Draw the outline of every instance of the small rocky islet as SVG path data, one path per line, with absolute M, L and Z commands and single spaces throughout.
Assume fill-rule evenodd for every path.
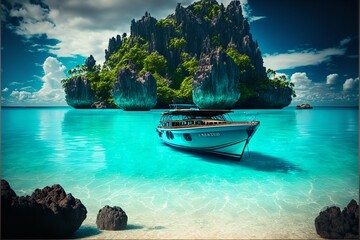
M 105 51 L 105 61 L 103 66 L 96 65 L 96 61 L 92 55 L 82 65 L 68 71 L 70 76 L 62 81 L 67 103 L 74 108 L 121 108 L 125 110 L 148 110 L 152 108 L 167 108 L 170 103 L 194 103 L 203 108 L 239 108 L 278 109 L 288 106 L 295 95 L 292 83 L 286 80 L 279 78 L 270 79 L 268 75 L 274 71 L 264 68 L 261 52 L 257 42 L 253 40 L 248 21 L 243 15 L 240 1 L 231 1 L 227 7 L 214 0 L 202 0 L 185 7 L 178 3 L 174 13 L 161 20 L 156 19 L 146 12 L 142 18 L 136 21 L 132 20 L 130 37 L 125 34 L 110 38 L 108 47 Z

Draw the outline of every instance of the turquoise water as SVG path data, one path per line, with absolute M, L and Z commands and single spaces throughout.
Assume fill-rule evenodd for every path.
M 155 130 L 162 110 L 154 110 L 147 112 L 127 112 L 120 110 L 76 110 L 68 108 L 46 108 L 18 109 L 4 108 L 2 112 L 1 173 L 18 195 L 31 194 L 34 189 L 58 183 L 82 201 L 88 211 L 87 217 L 78 233 L 77 237 L 87 237 L 91 231 L 100 238 L 104 233 L 94 231 L 97 211 L 105 205 L 121 206 L 129 217 L 129 230 L 116 233 L 115 238 L 178 238 L 315 238 L 314 219 L 325 206 L 336 205 L 343 207 L 353 198 L 359 200 L 358 158 L 358 109 L 348 108 L 316 108 L 312 110 L 295 110 L 291 108 L 280 110 L 236 110 L 232 116 L 233 120 L 249 119 L 253 117 L 261 121 L 261 125 L 249 144 L 249 150 L 240 162 L 176 150 L 161 143 Z

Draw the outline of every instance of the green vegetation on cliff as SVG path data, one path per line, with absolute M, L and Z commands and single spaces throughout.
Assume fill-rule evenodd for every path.
M 146 13 L 144 17 L 137 21 L 133 20 L 131 24 L 131 34 L 128 38 L 125 33 L 120 37 L 109 39 L 109 48 L 105 51 L 106 60 L 102 66 L 96 65 L 90 69 L 86 64 L 69 70 L 69 77 L 63 80 L 64 88 L 66 82 L 78 76 L 86 77 L 90 82 L 92 90 L 96 91 L 96 97 L 102 101 L 113 102 L 112 93 L 115 81 L 120 71 L 126 67 L 131 66 L 131 70 L 135 68 L 139 75 L 149 71 L 156 79 L 157 89 L 157 107 L 167 107 L 172 101 L 192 103 L 192 95 L 194 75 L 199 66 L 200 59 L 216 48 L 222 48 L 233 60 L 240 73 L 238 86 L 241 96 L 237 107 L 241 107 L 253 98 L 261 98 L 262 92 L 266 91 L 271 87 L 277 89 L 290 88 L 294 97 L 294 85 L 283 77 L 275 77 L 275 72 L 266 72 L 257 42 L 253 41 L 248 22 L 241 13 L 241 6 L 239 1 L 232 1 L 227 8 L 213 0 L 201 0 L 185 8 L 180 5 L 177 6 L 175 13 L 170 15 L 165 19 L 157 20 Z

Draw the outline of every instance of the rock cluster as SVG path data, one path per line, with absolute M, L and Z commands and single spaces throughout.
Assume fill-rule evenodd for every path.
M 128 218 L 126 214 L 121 208 L 116 206 L 112 207 L 111 207 L 107 205 L 103 207 L 103 208 L 99 210 L 96 221 L 97 228 L 103 230 L 125 230 L 127 225 Z
M 231 108 L 239 100 L 240 96 L 239 88 L 238 87 L 239 71 L 231 57 L 228 56 L 224 51 L 218 48 L 209 54 L 204 56 L 200 61 L 199 66 L 194 76 L 193 89 L 193 100 L 196 105 L 201 108 L 213 109 L 220 108 Z
M 324 238 L 333 239 L 359 239 L 359 207 L 356 201 L 352 199 L 348 205 L 341 212 L 340 208 L 335 206 L 329 207 L 325 210 L 320 212 L 319 216 L 315 220 L 315 226 L 317 234 Z
M 75 198 L 71 194 L 67 194 L 60 185 L 55 185 L 41 189 L 36 189 L 31 196 L 17 196 L 7 181 L 1 179 L 1 233 L 2 238 L 64 238 L 68 237 L 78 229 L 86 218 L 87 210 L 80 200 Z
M 134 65 L 120 70 L 116 79 L 113 90 L 112 95 L 115 102 L 119 107 L 125 110 L 136 111 L 140 111 L 149 110 L 155 106 L 157 101 L 157 95 L 156 80 L 149 72 L 139 75 Z
M 82 76 L 77 76 L 73 78 L 68 80 L 64 85 L 64 89 L 66 94 L 66 100 L 67 104 L 75 108 L 82 109 L 88 109 L 92 108 L 93 103 L 98 101 L 95 94 L 97 93 L 91 89 L 91 85 L 89 80 Z

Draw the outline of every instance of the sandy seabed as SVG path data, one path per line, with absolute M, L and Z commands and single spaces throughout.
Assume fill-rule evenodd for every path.
M 181 215 L 179 218 L 160 221 L 159 219 L 151 221 L 149 218 L 143 225 L 139 224 L 134 224 L 128 221 L 127 229 L 122 231 L 110 231 L 98 230 L 95 225 L 87 224 L 83 224 L 81 228 L 76 232 L 75 238 L 88 239 L 322 239 L 316 233 L 313 221 L 310 223 L 292 221 L 286 224 L 286 218 L 279 222 L 279 218 L 275 219 L 264 224 L 264 219 L 254 219 L 250 222 L 242 221 L 243 220 L 240 216 L 239 221 L 234 221 L 230 222 L 220 216 L 216 219 L 203 220 L 205 218 L 192 219 L 192 221 L 181 221 L 185 219 Z

